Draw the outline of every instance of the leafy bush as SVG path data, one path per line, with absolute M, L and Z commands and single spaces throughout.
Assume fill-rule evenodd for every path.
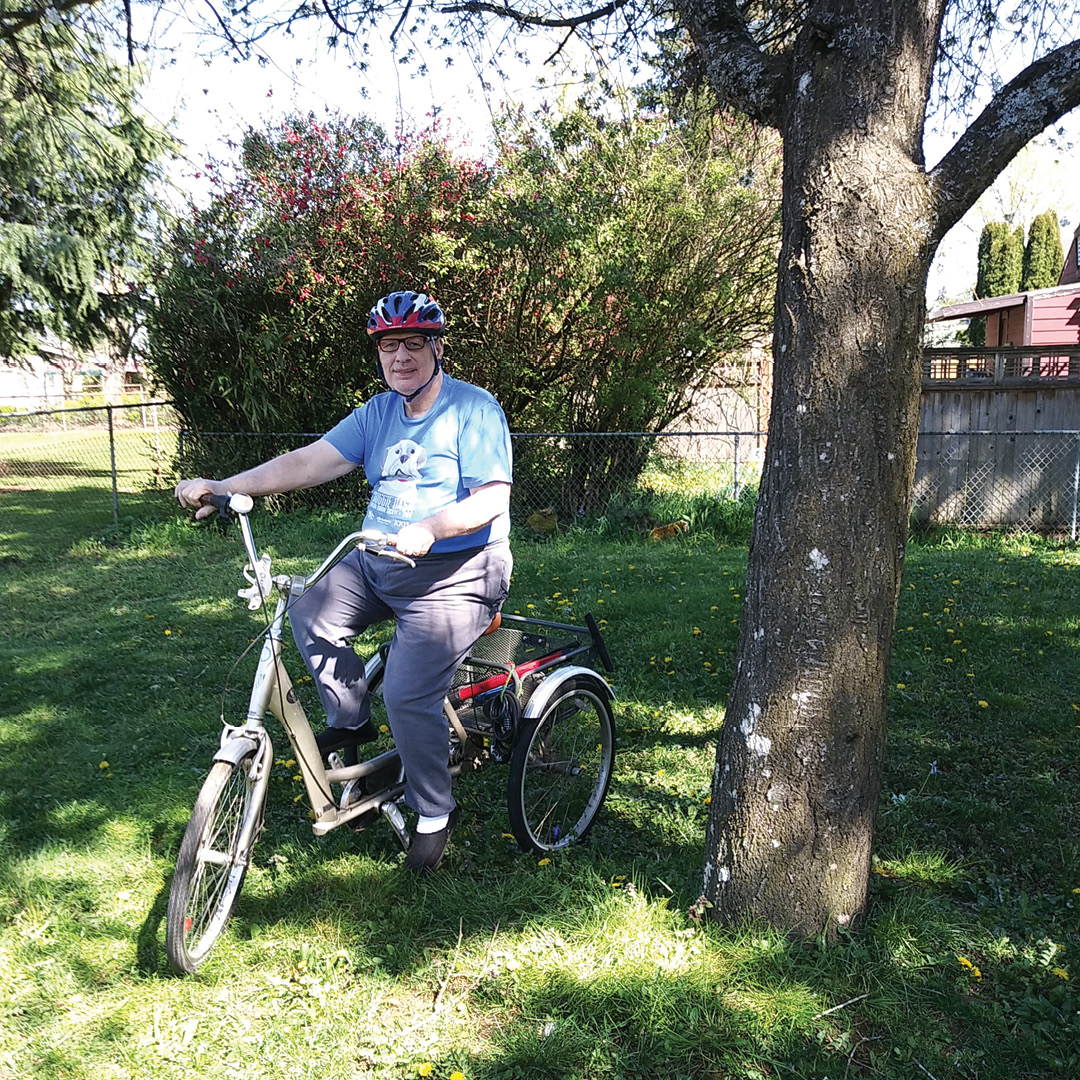
M 604 123 L 583 103 L 559 117 L 530 118 L 519 112 L 502 119 L 498 161 L 492 166 L 456 153 L 436 128 L 395 143 L 366 120 L 291 119 L 276 135 L 252 132 L 245 141 L 240 177 L 227 184 L 215 168 L 219 193 L 178 227 L 160 273 L 149 338 L 155 370 L 194 436 L 186 442 L 185 469 L 227 475 L 292 446 L 296 433 L 320 434 L 381 386 L 364 328 L 373 299 L 393 289 L 410 288 L 436 295 L 449 314 L 448 370 L 493 391 L 517 432 L 657 431 L 681 414 L 723 359 L 739 354 L 769 322 L 777 229 L 777 147 L 744 123 L 722 118 L 674 125 L 657 113 Z M 563 515 L 600 513 L 618 490 L 632 486 L 648 455 L 648 445 L 596 440 L 557 442 L 519 459 L 515 478 L 525 487 L 560 479 L 557 506 Z M 213 433 L 252 432 L 259 436 L 224 448 Z

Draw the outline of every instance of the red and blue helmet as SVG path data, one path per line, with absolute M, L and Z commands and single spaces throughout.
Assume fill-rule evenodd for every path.
M 441 336 L 445 330 L 445 315 L 437 303 L 424 294 L 411 291 L 398 291 L 379 299 L 370 312 L 367 327 L 367 334 L 376 339 L 387 331 L 406 330 L 432 337 Z

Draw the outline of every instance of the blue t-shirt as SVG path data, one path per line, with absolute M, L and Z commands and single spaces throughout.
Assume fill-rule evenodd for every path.
M 472 385 L 445 375 L 436 402 L 422 418 L 406 417 L 402 397 L 394 392 L 380 393 L 349 414 L 323 437 L 348 460 L 362 466 L 373 491 L 362 527 L 393 532 L 466 499 L 471 489 L 496 481 L 512 483 L 512 452 L 508 426 L 501 407 L 489 392 Z M 478 531 L 465 536 L 436 540 L 432 552 L 446 552 L 481 546 L 509 535 L 509 516 L 506 512 Z

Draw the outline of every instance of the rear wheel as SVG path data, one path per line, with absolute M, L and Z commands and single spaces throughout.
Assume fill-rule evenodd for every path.
M 201 789 L 180 847 L 169 897 L 166 930 L 166 944 L 169 964 L 179 974 L 194 972 L 208 954 L 227 923 L 243 884 L 251 852 L 261 829 L 266 786 L 258 783 L 260 753 L 252 751 L 235 764 L 227 761 L 215 761 Z
M 512 831 L 523 849 L 539 852 L 556 850 L 584 837 L 593 824 L 607 792 L 613 770 L 615 734 L 608 690 L 597 675 L 576 675 L 562 684 L 537 720 L 525 722 L 513 752 L 510 766 L 508 808 Z

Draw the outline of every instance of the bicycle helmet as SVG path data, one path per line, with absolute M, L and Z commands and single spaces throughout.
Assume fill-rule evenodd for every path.
M 424 294 L 411 291 L 398 291 L 383 297 L 371 309 L 367 326 L 367 334 L 376 339 L 386 332 L 396 330 L 408 330 L 430 337 L 441 336 L 445 330 L 445 315 L 437 303 Z

